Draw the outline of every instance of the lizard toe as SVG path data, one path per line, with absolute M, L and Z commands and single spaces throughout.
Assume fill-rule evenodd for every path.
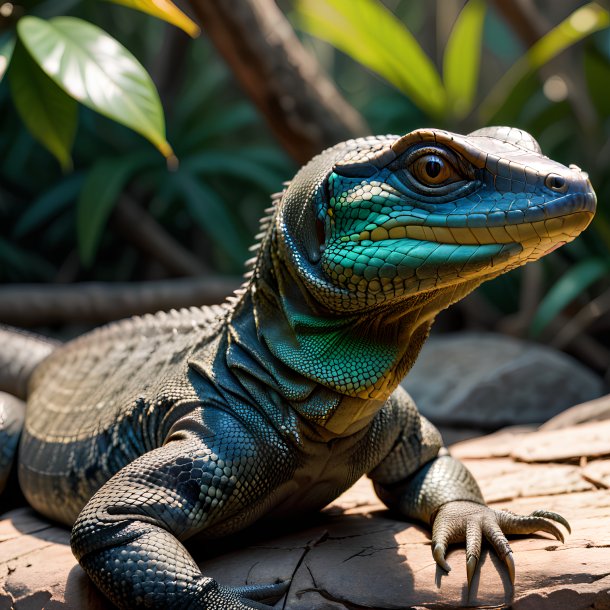
M 290 584 L 290 579 L 276 583 L 256 585 L 248 585 L 233 588 L 233 591 L 243 600 L 247 600 L 248 602 L 271 601 L 275 602 L 279 599 L 288 591 Z
M 550 534 L 563 543 L 564 541 L 564 536 L 560 529 L 551 521 L 553 520 L 561 524 L 570 532 L 571 530 L 567 521 L 558 514 L 543 510 L 539 510 L 525 516 L 517 515 L 512 513 L 499 510 L 497 519 L 503 531 L 508 534 L 531 534 L 541 531 Z

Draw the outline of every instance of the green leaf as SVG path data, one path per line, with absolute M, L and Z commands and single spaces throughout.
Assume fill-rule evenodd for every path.
M 76 200 L 84 182 L 84 177 L 82 173 L 73 173 L 48 190 L 28 206 L 28 207 L 20 217 L 14 228 L 14 236 L 21 237 L 45 223 L 62 211 L 67 208 Z
M 601 116 L 606 117 L 610 116 L 610 98 L 607 85 L 610 81 L 610 61 L 597 48 L 593 47 L 588 49 L 584 56 L 584 64 L 587 86 L 587 92 L 597 111 Z
M 521 80 L 548 62 L 564 50 L 593 33 L 610 26 L 610 13 L 595 2 L 591 2 L 577 9 L 563 21 L 538 40 L 527 52 L 506 71 L 479 107 L 480 120 L 485 123 L 494 115 L 505 102 L 513 89 Z
M 246 257 L 246 251 L 241 237 L 236 228 L 235 223 L 226 205 L 214 191 L 193 176 L 182 168 L 171 176 L 172 182 L 180 193 L 189 212 L 195 221 L 203 231 L 236 266 L 242 265 Z
M 122 156 L 102 159 L 95 164 L 88 174 L 77 202 L 77 217 L 76 224 L 80 258 L 85 266 L 90 265 L 95 257 L 107 220 L 120 195 L 135 172 L 155 162 L 149 155 L 139 153 L 131 156 Z
M 572 267 L 555 283 L 542 300 L 530 325 L 530 335 L 537 338 L 546 327 L 568 304 L 582 293 L 592 284 L 606 275 L 610 270 L 610 263 L 606 260 L 595 258 L 591 258 L 578 263 Z
M 197 37 L 200 33 L 200 28 L 172 2 L 168 0 L 107 0 L 109 1 L 132 8 L 147 13 L 174 25 L 182 29 L 193 38 Z
M 0 83 L 10 63 L 13 53 L 15 45 L 15 37 L 11 32 L 7 32 L 0 36 Z
M 377 0 L 297 0 L 296 7 L 302 28 L 311 34 L 328 42 L 391 83 L 411 98 L 420 109 L 433 118 L 441 118 L 446 109 L 447 96 L 439 75 L 433 63 L 407 28 Z
M 470 0 L 461 11 L 454 25 L 446 45 L 443 61 L 443 70 L 444 82 L 448 98 L 448 108 L 456 118 L 464 118 L 472 108 L 477 86 L 480 62 L 483 28 L 486 10 L 486 4 L 481 0 Z
M 50 77 L 73 98 L 96 111 L 138 132 L 154 144 L 166 158 L 171 159 L 174 153 L 165 137 L 165 124 L 163 112 L 157 91 L 150 77 L 144 68 L 128 50 L 98 27 L 74 17 L 57 17 L 46 21 L 28 15 L 19 21 L 17 27 L 20 38 L 35 60 Z
M 12 97 L 18 112 L 31 134 L 57 158 L 64 170 L 71 168 L 72 163 L 70 153 L 77 127 L 78 109 L 76 102 L 61 89 L 45 74 L 22 46 L 18 45 L 13 54 L 9 76 Z

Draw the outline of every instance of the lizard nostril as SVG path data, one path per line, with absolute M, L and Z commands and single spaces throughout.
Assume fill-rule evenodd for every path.
M 560 175 L 551 173 L 552 174 L 548 174 L 545 180 L 545 185 L 552 190 L 560 192 L 566 192 L 568 187 L 566 179 Z

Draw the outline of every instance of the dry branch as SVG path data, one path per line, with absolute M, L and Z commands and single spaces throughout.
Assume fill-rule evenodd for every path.
M 190 5 L 197 16 L 205 33 L 223 56 L 237 79 L 268 122 L 271 129 L 281 144 L 297 162 L 304 163 L 320 151 L 340 141 L 369 133 L 368 127 L 361 116 L 340 94 L 313 57 L 305 50 L 288 21 L 273 0 L 235 0 L 231 2 L 216 2 L 209 0 L 190 0 Z
M 22 326 L 31 326 L 63 322 L 91 322 L 98 323 L 122 318 L 134 314 L 140 314 L 181 307 L 215 304 L 221 302 L 240 285 L 241 279 L 216 276 L 166 280 L 147 282 L 112 283 L 94 282 L 61 285 L 19 284 L 4 286 L 0 292 L 0 322 Z

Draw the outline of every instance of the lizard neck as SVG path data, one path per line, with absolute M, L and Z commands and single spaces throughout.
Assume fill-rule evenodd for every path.
M 346 408 L 336 404 L 321 421 L 317 410 L 317 423 L 338 433 L 342 430 L 367 423 L 384 403 L 412 366 L 429 332 L 430 327 L 437 313 L 463 297 L 481 283 L 480 279 L 413 295 L 359 313 L 330 311 L 311 294 L 310 288 L 294 270 L 291 260 L 284 260 L 276 254 L 282 249 L 270 248 L 267 253 L 263 252 L 248 291 L 250 297 L 242 301 L 242 307 L 251 306 L 258 340 L 265 349 L 299 380 L 305 379 L 325 387 L 337 395 Z M 304 417 L 308 417 L 306 401 L 296 407 Z

